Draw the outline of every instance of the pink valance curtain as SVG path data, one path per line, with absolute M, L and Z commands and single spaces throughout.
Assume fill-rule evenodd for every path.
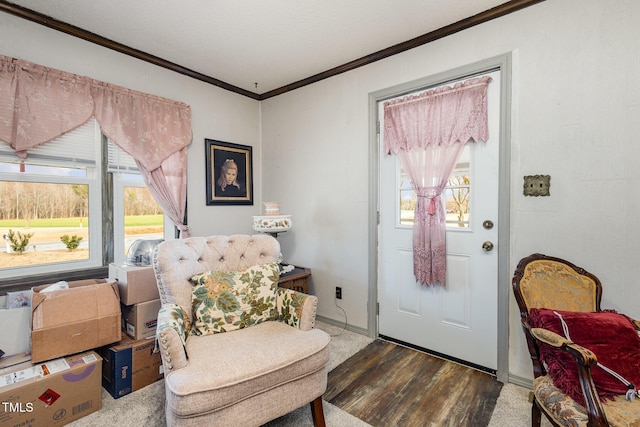
M 188 228 L 184 223 L 186 204 L 186 152 L 192 138 L 190 115 L 190 108 L 185 104 L 138 92 L 114 85 L 93 81 L 91 92 L 95 106 L 95 116 L 100 124 L 102 132 L 135 159 L 147 186 L 155 199 L 179 230 L 181 237 L 188 237 Z
M 0 139 L 8 143 L 20 158 L 25 159 L 29 149 L 50 141 L 67 132 L 81 125 L 91 118 L 94 108 L 90 92 L 91 88 L 91 79 L 84 77 L 41 66 L 24 61 L 0 56 Z
M 409 96 L 389 101 L 384 104 L 384 149 L 386 154 L 397 153 L 411 180 L 413 188 L 417 195 L 417 204 L 415 210 L 413 238 L 414 252 L 414 275 L 419 282 L 429 286 L 446 284 L 446 218 L 441 196 L 450 175 L 466 143 L 480 140 L 488 141 L 487 90 L 491 77 L 479 77 L 457 83 L 453 86 L 443 86 L 415 96 Z
M 0 55 L 0 139 L 8 143 L 20 158 L 25 159 L 29 149 L 48 142 L 76 128 L 95 116 L 104 134 L 135 159 L 146 182 L 156 200 L 181 232 L 181 236 L 188 237 L 188 228 L 184 223 L 186 204 L 186 150 L 192 139 L 190 106 L 184 104 L 76 75 Z

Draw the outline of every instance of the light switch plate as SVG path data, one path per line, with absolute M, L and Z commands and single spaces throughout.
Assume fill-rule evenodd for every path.
M 524 196 L 550 196 L 550 175 L 531 175 L 529 176 L 524 176 L 524 181 L 523 192 Z

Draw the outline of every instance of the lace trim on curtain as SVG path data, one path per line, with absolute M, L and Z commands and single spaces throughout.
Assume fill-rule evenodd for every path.
M 414 271 L 416 278 L 421 284 L 430 286 L 439 285 L 444 286 L 446 277 L 446 246 L 443 241 L 428 249 L 418 247 L 414 247 L 414 257 L 413 261 Z

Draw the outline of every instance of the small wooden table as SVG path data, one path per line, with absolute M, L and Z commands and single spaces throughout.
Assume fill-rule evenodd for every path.
M 296 266 L 295 265 L 293 270 L 287 273 L 281 275 L 278 282 L 278 286 L 289 289 L 308 294 L 308 279 L 311 275 L 311 270 L 307 268 Z

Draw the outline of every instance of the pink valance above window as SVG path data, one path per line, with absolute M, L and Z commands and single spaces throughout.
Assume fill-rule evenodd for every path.
M 444 86 L 413 96 L 408 96 L 386 102 L 384 112 L 384 152 L 388 154 L 404 150 L 409 151 L 432 145 L 450 145 L 458 142 L 464 144 L 470 141 L 488 140 L 487 104 L 486 99 L 487 87 L 492 77 L 484 76 L 457 83 L 453 86 Z
M 155 96 L 141 93 L 125 88 L 109 84 L 93 81 L 91 91 L 95 107 L 95 116 L 99 123 L 103 133 L 150 171 L 159 167 L 164 160 L 174 153 L 180 151 L 191 143 L 192 137 L 190 114 L 190 109 L 187 105 Z
M 135 159 L 148 187 L 156 200 L 181 232 L 182 237 L 188 236 L 188 228 L 184 222 L 186 206 L 186 150 L 192 139 L 190 107 L 186 104 L 132 90 L 24 61 L 0 55 L 0 140 L 4 141 L 15 150 L 18 157 L 25 160 L 30 149 L 53 140 L 83 124 L 93 116 L 97 119 L 104 134 Z
M 8 143 L 20 158 L 26 158 L 28 150 L 51 140 L 83 124 L 93 116 L 94 107 L 90 92 L 91 82 L 89 78 L 75 75 L 24 61 L 0 56 L 0 132 L 0 139 Z
M 0 55 L 0 139 L 8 143 L 20 158 L 25 159 L 29 149 L 48 142 L 81 125 L 95 115 L 104 133 L 121 148 L 150 170 L 157 169 L 165 158 L 189 145 L 192 139 L 190 107 L 186 104 L 151 95 L 28 62 Z

